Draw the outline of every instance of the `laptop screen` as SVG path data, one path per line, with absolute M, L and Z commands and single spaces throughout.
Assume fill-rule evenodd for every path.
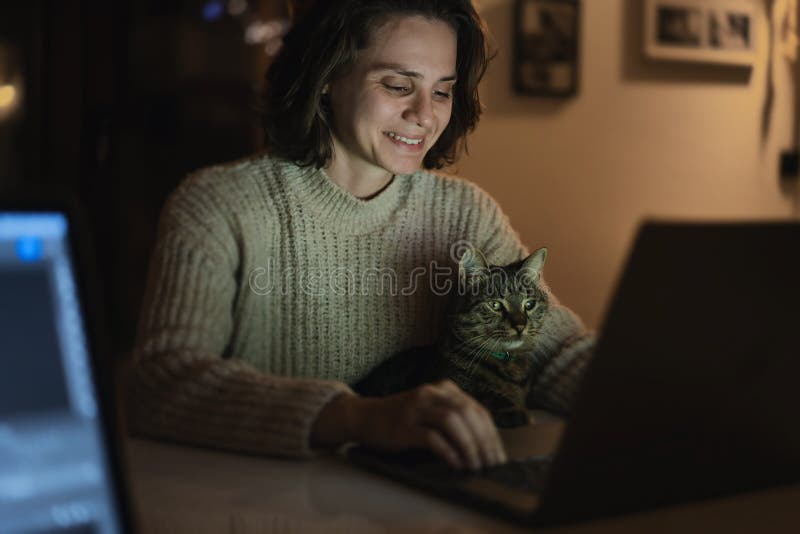
M 0 212 L 0 422 L 0 532 L 121 532 L 109 452 L 106 446 L 91 369 L 91 363 L 69 244 L 68 218 L 60 212 Z

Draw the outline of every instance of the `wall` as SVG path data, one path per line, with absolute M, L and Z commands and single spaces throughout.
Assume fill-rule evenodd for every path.
M 581 315 L 590 327 L 598 328 L 639 222 L 646 217 L 678 219 L 768 219 L 792 217 L 796 212 L 797 192 L 780 184 L 778 169 L 779 152 L 792 146 L 795 89 L 792 74 L 794 66 L 774 51 L 772 103 L 768 108 L 769 128 L 764 136 L 761 132 L 767 89 L 769 31 L 766 6 L 758 0 L 757 37 L 759 58 L 753 68 L 645 61 L 641 53 L 641 0 L 583 0 L 580 40 L 581 82 L 578 97 L 560 101 L 514 95 L 510 87 L 512 0 L 479 0 L 479 8 L 495 38 L 499 52 L 481 88 L 487 110 L 470 142 L 470 155 L 462 159 L 456 171 L 487 189 L 501 204 L 528 247 L 549 246 L 546 277 L 560 299 Z

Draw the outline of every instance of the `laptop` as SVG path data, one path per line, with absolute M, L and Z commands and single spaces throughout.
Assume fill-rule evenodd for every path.
M 0 360 L 3 366 L 0 375 L 0 532 L 116 533 L 132 531 L 122 483 L 113 414 L 111 373 L 104 374 L 99 364 L 98 337 L 92 327 L 97 317 L 89 314 L 90 309 L 86 283 L 91 279 L 83 234 L 76 226 L 75 211 L 62 202 L 38 202 L 0 206 Z
M 593 358 L 582 381 L 574 409 L 552 455 L 519 453 L 509 464 L 473 474 L 454 471 L 425 453 L 380 454 L 356 446 L 347 452 L 354 463 L 489 513 L 530 524 L 551 524 L 585 520 L 800 481 L 800 425 L 796 411 L 800 403 L 800 339 L 796 334 L 800 319 L 800 223 L 683 223 L 649 222 L 641 226 L 606 317 Z

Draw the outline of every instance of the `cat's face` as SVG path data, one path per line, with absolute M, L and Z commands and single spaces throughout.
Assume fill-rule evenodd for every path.
M 459 263 L 459 293 L 455 296 L 451 314 L 449 318 L 451 331 L 466 345 L 475 350 L 482 349 L 496 352 L 532 350 L 535 338 L 544 320 L 548 305 L 546 294 L 540 287 L 541 273 L 547 253 L 546 248 L 540 248 L 524 260 L 504 267 L 490 266 L 480 252 L 476 250 L 466 252 Z

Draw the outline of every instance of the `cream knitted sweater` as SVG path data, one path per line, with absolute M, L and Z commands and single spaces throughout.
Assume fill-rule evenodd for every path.
M 170 197 L 161 215 L 127 388 L 128 422 L 134 434 L 243 451 L 301 457 L 313 454 L 309 444 L 310 427 L 321 408 L 384 359 L 403 349 L 433 343 L 442 329 L 447 290 L 451 288 L 456 265 L 452 257 L 458 243 L 466 241 L 481 249 L 493 264 L 507 264 L 528 254 L 492 197 L 470 182 L 420 171 L 412 175 L 398 176 L 376 197 L 368 201 L 357 199 L 320 172 L 264 156 L 256 157 L 199 171 L 186 179 Z M 591 340 L 575 316 L 556 303 L 552 317 L 553 363 L 542 374 L 539 390 L 555 407 L 567 402 L 590 350 Z

